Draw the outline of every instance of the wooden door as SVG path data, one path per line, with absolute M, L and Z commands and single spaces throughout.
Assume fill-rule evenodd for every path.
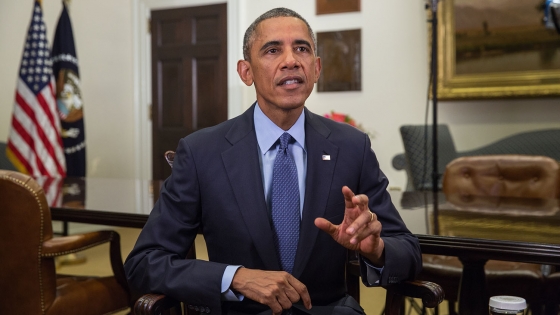
M 215 125 L 227 120 L 227 4 L 213 5 L 151 11 L 152 79 L 152 136 L 153 148 L 152 152 L 153 179 L 165 179 L 171 174 L 171 170 L 164 158 L 164 151 L 175 150 L 180 139 L 199 129 Z

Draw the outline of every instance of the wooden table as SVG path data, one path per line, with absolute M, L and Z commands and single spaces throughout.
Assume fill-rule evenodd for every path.
M 433 207 L 433 193 L 427 193 L 391 191 L 391 195 L 394 203 L 407 226 L 418 237 L 423 253 L 453 256 L 459 257 L 464 266 L 459 299 L 459 311 L 461 315 L 478 315 L 487 313 L 488 297 L 485 290 L 484 264 L 488 259 L 548 264 L 560 264 L 560 233 L 556 227 L 560 226 L 560 211 L 558 211 L 558 200 L 479 198 L 437 195 L 438 207 Z M 59 184 L 64 192 L 57 202 L 52 205 L 51 210 L 53 220 L 128 227 L 142 228 L 148 217 L 162 182 L 158 181 L 117 179 L 87 178 L 68 178 Z

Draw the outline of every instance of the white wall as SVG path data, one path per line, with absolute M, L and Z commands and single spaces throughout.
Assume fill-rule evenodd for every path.
M 402 144 L 398 128 L 401 124 L 422 122 L 428 81 L 427 56 L 427 27 L 423 1 L 362 1 L 362 12 L 322 15 L 315 15 L 314 1 L 282 1 L 282 4 L 297 11 L 305 17 L 316 32 L 362 28 L 362 92 L 313 92 L 307 103 L 308 108 L 319 114 L 327 113 L 332 110 L 349 114 L 376 136 L 372 141 L 372 146 L 377 155 L 382 169 L 390 180 L 392 186 L 404 187 L 406 183 L 405 172 L 398 172 L 391 167 L 391 160 L 394 155 L 402 151 Z M 252 19 L 278 3 L 271 4 L 267 1 L 253 1 L 247 14 L 248 18 Z
M 560 99 L 555 97 L 550 99 L 516 100 L 502 100 L 490 102 L 473 101 L 465 102 L 446 102 L 439 105 L 441 121 L 449 124 L 451 132 L 455 142 L 457 150 L 462 151 L 476 148 L 512 134 L 528 130 L 551 128 L 560 128 Z
M 362 28 L 362 92 L 312 93 L 306 105 L 313 111 L 322 115 L 333 110 L 348 113 L 366 128 L 375 134 L 372 145 L 377 154 L 382 168 L 391 181 L 391 186 L 405 187 L 406 175 L 391 168 L 391 160 L 394 155 L 403 151 L 398 128 L 404 124 L 421 124 L 424 119 L 428 74 L 427 24 L 423 1 L 362 1 L 362 12 L 315 16 L 314 0 L 230 0 L 229 10 L 239 9 L 234 16 L 239 29 L 228 29 L 229 38 L 240 39 L 246 27 L 261 13 L 276 6 L 283 6 L 296 10 L 307 19 L 316 32 Z M 134 29 L 134 3 L 141 0 L 97 1 L 73 1 L 70 12 L 77 46 L 85 105 L 85 118 L 88 149 L 88 175 L 95 177 L 137 177 L 139 167 L 137 135 L 134 117 L 140 111 L 147 110 L 146 104 L 138 104 L 135 85 L 133 55 L 137 52 L 132 39 L 140 32 Z M 534 129 L 560 127 L 560 98 L 548 99 L 496 101 L 439 102 L 439 121 L 449 124 L 458 150 L 474 148 L 513 133 Z M 32 1 L 18 1 L 0 0 L 0 140 L 6 140 L 8 132 L 17 73 L 25 35 L 31 14 Z M 240 83 L 230 82 L 230 102 L 243 105 L 229 112 L 235 114 L 248 107 L 255 99 L 253 88 L 244 88 Z M 60 11 L 60 1 L 44 0 L 44 9 L 49 39 L 53 36 L 54 27 Z M 229 62 L 229 79 L 236 78 L 234 62 Z M 230 61 L 241 57 L 241 51 L 230 53 Z M 193 2 L 189 0 L 174 0 L 180 4 Z

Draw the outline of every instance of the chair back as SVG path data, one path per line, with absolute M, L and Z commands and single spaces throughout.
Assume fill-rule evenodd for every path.
M 400 131 L 405 151 L 405 159 L 407 166 L 408 177 L 412 180 L 412 185 L 415 190 L 431 190 L 433 185 L 432 182 L 433 158 L 432 149 L 432 126 L 416 125 L 405 125 L 400 127 Z M 438 172 L 440 180 L 447 164 L 457 157 L 457 152 L 451 134 L 447 125 L 443 124 L 437 126 L 438 142 Z
M 56 286 L 54 259 L 42 259 L 42 246 L 44 241 L 51 239 L 53 235 L 50 210 L 44 192 L 34 179 L 26 175 L 12 171 L 0 170 L 0 288 L 3 288 L 0 296 L 1 314 L 43 314 L 45 309 L 54 301 Z
M 543 156 L 517 155 L 487 155 L 483 156 L 476 156 L 462 157 L 454 160 L 447 165 L 443 180 L 443 190 L 446 195 L 463 195 L 509 197 L 540 198 L 549 199 L 560 198 L 560 170 L 559 163 L 554 159 Z

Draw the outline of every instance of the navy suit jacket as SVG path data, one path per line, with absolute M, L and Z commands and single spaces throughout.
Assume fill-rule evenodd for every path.
M 226 313 L 230 310 L 251 312 L 264 309 L 262 305 L 246 299 L 242 302 L 221 302 L 221 278 L 227 265 L 241 265 L 245 267 L 266 270 L 281 270 L 273 238 L 271 218 L 265 202 L 253 117 L 254 105 L 244 114 L 213 127 L 198 131 L 180 140 L 176 153 L 172 174 L 164 183 L 160 196 L 133 250 L 126 260 L 125 268 L 131 288 L 138 293 L 159 292 L 214 314 Z M 346 250 L 313 224 L 316 217 L 323 217 L 336 224 L 341 223 L 344 215 L 344 198 L 340 189 L 345 185 L 357 194 L 366 194 L 369 198 L 369 208 L 376 213 L 382 225 L 382 235 L 385 245 L 385 266 L 380 284 L 384 285 L 412 278 L 421 270 L 421 258 L 418 241 L 407 229 L 393 205 L 386 189 L 389 182 L 380 170 L 367 135 L 353 127 L 324 118 L 305 109 L 305 122 L 307 161 L 306 187 L 300 234 L 293 275 L 307 286 L 313 305 L 326 305 L 345 296 L 345 272 Z M 209 261 L 184 259 L 200 228 L 203 232 L 208 250 Z M 323 160 L 322 155 L 330 155 L 330 160 Z

